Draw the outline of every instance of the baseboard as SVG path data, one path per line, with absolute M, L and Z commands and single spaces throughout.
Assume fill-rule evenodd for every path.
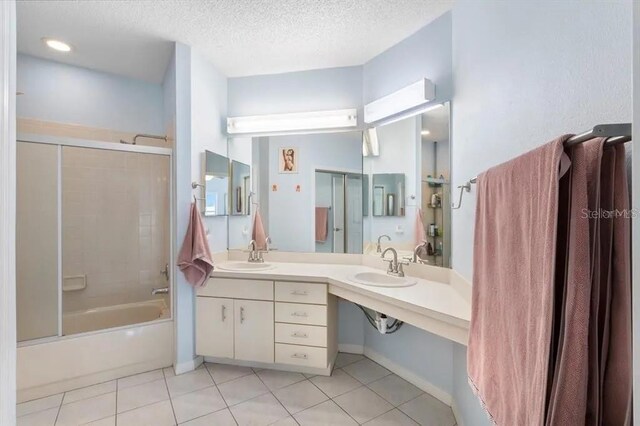
M 202 364 L 204 360 L 202 356 L 197 356 L 192 360 L 177 364 L 174 365 L 174 371 L 176 375 L 182 374 L 194 370 Z
M 460 412 L 456 402 L 454 398 L 452 401 L 451 407 L 455 418 L 457 426 L 464 426 L 464 424 L 462 420 L 462 416 Z
M 364 347 L 363 345 L 351 344 L 344 344 L 340 343 L 339 345 L 338 343 L 338 348 L 339 352 L 342 352 L 354 354 L 364 354 Z
M 364 355 L 374 361 L 386 368 L 405 380 L 449 406 L 452 406 L 452 396 L 443 390 L 422 378 L 418 376 L 413 372 L 389 359 L 368 347 L 364 347 Z

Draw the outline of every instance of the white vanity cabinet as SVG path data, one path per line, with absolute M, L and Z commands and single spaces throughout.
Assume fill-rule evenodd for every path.
M 335 296 L 329 295 L 326 284 L 282 281 L 253 280 L 229 278 L 211 278 L 205 287 L 198 289 L 196 305 L 196 352 L 214 362 L 218 362 L 322 374 L 330 374 L 337 352 L 337 301 Z

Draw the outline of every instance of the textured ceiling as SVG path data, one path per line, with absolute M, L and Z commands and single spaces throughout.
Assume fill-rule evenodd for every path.
M 171 41 L 177 41 L 190 45 L 205 55 L 225 74 L 230 77 L 284 72 L 362 64 L 406 37 L 450 9 L 453 0 L 234 0 L 93 1 L 87 0 L 64 1 L 18 1 L 18 51 L 36 56 L 160 83 L 171 54 Z M 74 46 L 74 53 L 65 55 L 50 52 L 41 41 L 42 37 L 61 38 Z

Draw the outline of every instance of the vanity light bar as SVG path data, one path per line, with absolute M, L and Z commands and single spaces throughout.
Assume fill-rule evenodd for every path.
M 364 106 L 364 123 L 372 123 L 419 106 L 431 101 L 435 100 L 435 86 L 431 81 L 425 78 L 388 95 L 378 99 Z
M 287 132 L 296 131 L 336 129 L 353 127 L 357 127 L 357 109 L 349 109 L 295 113 L 237 117 L 231 117 L 227 118 L 227 131 L 229 134 L 262 133 Z

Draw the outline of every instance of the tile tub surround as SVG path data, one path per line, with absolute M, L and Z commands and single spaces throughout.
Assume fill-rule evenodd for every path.
M 64 313 L 108 306 L 150 300 L 153 287 L 167 287 L 168 281 L 159 273 L 170 261 L 170 237 L 169 233 L 170 207 L 170 160 L 169 156 L 62 146 L 62 259 L 63 289 L 68 278 L 82 276 L 86 278 L 86 288 L 78 291 L 64 291 L 62 308 Z
M 372 259 L 366 255 L 325 255 L 290 253 L 267 253 L 264 261 L 274 264 L 275 268 L 261 271 L 239 272 L 232 272 L 215 269 L 208 285 L 215 285 L 215 278 L 238 278 L 245 279 L 328 283 L 329 293 L 350 301 L 360 304 L 466 346 L 471 312 L 471 304 L 460 290 L 462 280 L 456 277 L 454 286 L 449 283 L 451 270 L 420 265 L 410 265 L 405 269 L 406 275 L 418 278 L 416 285 L 402 288 L 378 287 L 363 285 L 351 281 L 350 277 L 359 272 L 372 272 L 385 273 L 386 265 L 379 259 Z M 246 254 L 230 251 L 228 260 L 246 260 Z
M 339 353 L 337 362 L 338 366 L 331 377 L 317 376 L 306 377 L 302 374 L 208 363 L 191 372 L 175 376 L 171 368 L 155 370 L 23 403 L 17 406 L 18 424 L 43 426 L 88 424 L 95 425 L 127 425 L 237 425 L 359 425 L 399 425 L 452 426 L 456 423 L 451 408 L 361 355 Z

